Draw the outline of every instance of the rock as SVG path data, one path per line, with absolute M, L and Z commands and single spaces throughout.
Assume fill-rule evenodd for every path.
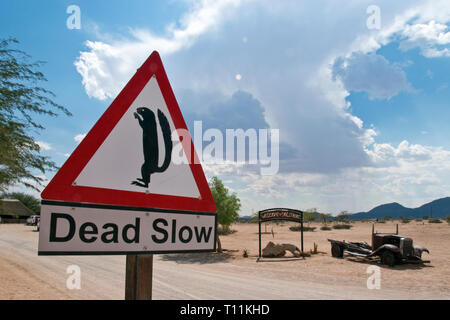
M 299 257 L 301 256 L 301 252 L 300 252 L 299 248 L 294 245 L 290 244 L 282 244 L 281 246 L 286 250 L 291 252 L 295 257 Z
M 290 251 L 295 257 L 300 257 L 301 253 L 299 249 L 295 245 L 289 244 L 274 244 L 273 242 L 269 242 L 266 247 L 262 250 L 262 256 L 265 257 L 281 257 L 285 256 L 286 252 L 286 251 Z
M 285 250 L 281 245 L 275 244 L 274 243 L 270 241 L 267 245 L 262 251 L 262 256 L 265 257 L 283 257 L 285 254 Z

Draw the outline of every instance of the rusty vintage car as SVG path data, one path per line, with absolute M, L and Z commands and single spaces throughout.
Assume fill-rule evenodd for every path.
M 380 256 L 382 263 L 389 266 L 393 266 L 398 263 L 427 263 L 431 261 L 422 260 L 422 253 L 426 251 L 429 255 L 429 250 L 425 247 L 413 245 L 413 240 L 408 237 L 402 236 L 398 234 L 398 224 L 396 234 L 382 233 L 378 233 L 374 232 L 374 224 L 372 227 L 372 246 L 365 242 L 350 242 L 328 239 L 331 244 L 331 253 L 334 258 L 342 258 L 345 253 L 354 256 L 368 258 Z

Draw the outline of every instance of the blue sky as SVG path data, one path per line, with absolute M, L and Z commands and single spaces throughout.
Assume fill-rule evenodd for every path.
M 448 72 L 450 68 L 450 59 L 444 57 L 431 59 L 423 57 L 417 49 L 406 52 L 400 51 L 397 43 L 392 43 L 376 51 L 392 63 L 404 65 L 403 69 L 414 92 L 402 92 L 388 100 L 382 99 L 370 99 L 366 92 L 353 92 L 348 99 L 352 104 L 352 113 L 358 117 L 378 128 L 380 132 L 380 141 L 386 142 L 399 143 L 405 139 L 416 143 L 437 146 L 443 146 L 448 149 L 450 148 L 450 128 L 447 124 L 450 117 L 449 103 L 450 99 L 450 91 L 447 87 L 450 80 Z
M 3 0 L 0 5 L 0 38 L 14 37 L 20 41 L 19 48 L 31 55 L 33 60 L 47 61 L 42 69 L 48 80 L 46 87 L 56 93 L 56 101 L 69 109 L 74 117 L 41 118 L 46 129 L 35 138 L 43 144 L 42 152 L 61 165 L 78 144 L 75 137 L 87 133 L 135 71 L 153 50 L 159 51 L 180 106 L 190 129 L 194 120 L 202 120 L 207 128 L 273 128 L 280 129 L 280 171 L 274 176 L 261 176 L 255 171 L 239 164 L 205 165 L 206 176 L 218 175 L 242 200 L 242 216 L 263 208 L 283 206 L 304 209 L 315 207 L 323 212 L 356 211 L 368 210 L 378 204 L 396 201 L 411 208 L 440 197 L 449 196 L 450 179 L 450 87 L 450 4 L 445 1 L 359 1 L 284 2 L 231 0 L 209 1 L 47 1 Z M 68 5 L 77 5 L 81 11 L 81 30 L 69 30 L 66 25 Z M 372 28 L 366 24 L 371 15 L 366 9 L 374 3 L 379 7 L 380 28 Z M 53 172 L 45 176 L 51 180 Z

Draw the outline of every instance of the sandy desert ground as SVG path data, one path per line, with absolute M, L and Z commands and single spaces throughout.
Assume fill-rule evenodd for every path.
M 304 251 L 312 250 L 314 242 L 318 244 L 318 250 L 323 252 L 304 259 L 292 258 L 289 253 L 283 259 L 266 259 L 257 263 L 258 247 L 258 224 L 236 224 L 231 227 L 237 232 L 221 237 L 223 248 L 227 249 L 225 253 L 156 255 L 154 261 L 153 299 L 450 299 L 450 226 L 446 223 L 432 224 L 413 221 L 408 224 L 399 224 L 400 234 L 412 237 L 415 243 L 428 247 L 431 255 L 424 254 L 424 258 L 432 262 L 424 265 L 400 265 L 393 268 L 385 267 L 378 262 L 348 257 L 341 259 L 331 258 L 328 238 L 352 241 L 366 241 L 370 243 L 371 224 L 366 222 L 355 222 L 351 230 L 319 231 L 320 224 L 312 223 L 317 231 L 304 233 Z M 0 224 L 0 299 L 124 299 L 125 256 L 37 256 L 38 234 L 33 226 Z M 288 230 L 294 223 L 269 223 L 263 227 L 263 247 L 269 240 L 278 243 L 291 243 L 300 246 L 300 233 Z M 81 290 L 71 290 L 66 287 L 69 265 L 78 265 L 81 271 Z M 381 275 L 381 289 L 367 289 L 367 281 L 371 274 L 367 273 L 367 268 L 373 265 L 380 267 Z M 395 223 L 376 224 L 376 230 L 382 232 L 395 232 Z M 242 257 L 243 249 L 248 249 L 249 258 Z

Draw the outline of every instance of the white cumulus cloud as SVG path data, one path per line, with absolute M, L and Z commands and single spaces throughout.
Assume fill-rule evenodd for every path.
M 36 142 L 41 150 L 46 151 L 51 150 L 52 148 L 50 144 L 42 141 L 36 141 Z
M 385 57 L 373 53 L 369 54 L 365 54 L 361 52 L 354 52 L 347 58 L 338 57 L 333 64 L 333 75 L 334 79 L 339 79 L 343 82 L 346 89 L 350 91 L 355 91 L 359 92 L 363 91 L 368 93 L 371 99 L 389 99 L 404 90 L 410 90 L 410 85 L 407 80 L 406 73 L 399 67 L 390 63 Z
M 400 43 L 400 49 L 406 51 L 416 47 L 420 48 L 421 52 L 425 57 L 432 58 L 445 56 L 450 57 L 450 51 L 448 47 L 450 43 L 450 31 L 448 26 L 444 24 L 438 23 L 433 20 L 427 23 L 421 23 L 409 25 L 406 25 L 401 34 L 405 39 Z
M 74 139 L 77 143 L 79 143 L 85 138 L 86 134 L 79 134 L 75 136 Z
M 232 13 L 231 10 L 240 4 L 241 0 L 204 0 L 195 4 L 191 11 L 182 17 L 180 21 L 180 27 L 174 27 L 172 23 L 167 28 L 167 35 L 163 36 L 156 35 L 148 30 L 140 29 L 130 29 L 130 39 L 113 41 L 109 43 L 98 41 L 89 41 L 85 43 L 89 51 L 83 51 L 75 62 L 76 69 L 82 75 L 82 82 L 88 95 L 101 100 L 114 97 L 124 85 L 125 79 L 129 79 L 133 73 L 152 51 L 156 50 L 164 55 L 173 53 L 181 49 L 191 46 L 197 37 L 214 29 L 225 15 Z

